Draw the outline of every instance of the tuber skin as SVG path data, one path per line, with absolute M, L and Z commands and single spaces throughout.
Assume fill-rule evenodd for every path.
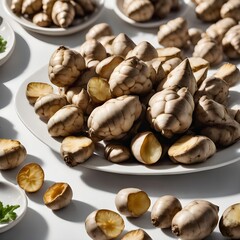
M 172 47 L 183 48 L 187 46 L 187 42 L 189 39 L 188 31 L 187 22 L 184 18 L 180 17 L 174 19 L 169 21 L 165 24 L 161 25 L 159 28 L 158 34 L 157 35 L 159 44 L 160 44 L 165 47 Z
M 27 156 L 27 152 L 25 147 L 17 140 L 8 139 L 0 138 L 0 150 L 1 148 L 0 155 L 0 170 L 5 170 L 12 169 L 17 167 L 23 162 L 24 162 Z
M 136 44 L 125 34 L 123 33 L 119 33 L 114 39 L 111 44 L 111 51 L 112 55 L 118 55 L 124 58 L 125 58 L 129 51 L 135 48 Z
M 106 102 L 100 106 L 95 108 L 91 113 L 88 119 L 89 134 L 92 139 L 96 141 L 105 140 L 118 139 L 122 137 L 130 130 L 134 123 L 139 117 L 142 111 L 142 106 L 137 96 L 125 95 L 120 97 L 111 99 Z
M 173 135 L 185 132 L 190 126 L 192 122 L 192 116 L 194 108 L 194 101 L 192 96 L 188 89 L 184 87 L 183 88 L 171 87 L 163 90 L 153 95 L 149 101 L 149 106 L 147 110 L 147 114 L 148 120 L 155 130 L 159 132 L 164 136 L 168 138 L 174 137 Z
M 173 1 L 171 0 L 172 1 L 166 0 L 151 0 L 152 3 L 154 7 L 154 17 L 156 17 L 160 19 L 162 19 L 166 17 L 170 12 L 173 5 Z
M 66 28 L 71 25 L 74 19 L 75 15 L 75 11 L 74 7 L 71 3 L 67 1 L 63 1 L 57 0 L 54 4 L 52 8 L 52 19 L 55 25 L 59 26 L 63 28 Z
M 231 114 L 229 114 L 225 106 L 214 101 L 214 100 L 207 98 L 207 96 L 202 96 L 199 101 L 195 108 L 195 123 L 199 126 L 201 134 L 206 136 L 210 138 L 216 145 L 222 147 L 226 147 L 236 142 L 240 137 L 240 124 L 233 118 Z
M 151 201 L 146 192 L 142 191 L 141 189 L 135 188 L 125 188 L 120 190 L 117 194 L 115 198 L 115 203 L 116 207 L 121 214 L 127 217 L 139 217 L 145 213 L 146 213 L 149 207 L 150 207 Z
M 13 0 L 11 1 L 11 5 L 10 7 L 13 12 L 14 13 L 18 15 L 20 15 L 22 10 L 22 5 L 24 0 Z
M 154 226 L 163 229 L 172 227 L 171 226 L 172 220 L 173 218 L 176 214 L 178 212 L 182 209 L 182 206 L 180 202 L 175 196 L 169 195 L 166 195 L 159 197 L 154 204 L 151 211 L 151 221 Z
M 74 0 L 79 4 L 80 4 L 86 14 L 90 14 L 90 13 L 94 12 L 94 11 L 96 7 L 96 3 L 95 5 L 94 1 L 90 0 Z
M 203 31 L 201 29 L 192 27 L 193 28 L 189 28 L 188 30 L 189 40 L 191 44 L 195 46 L 200 39 L 201 39 Z
M 150 78 L 150 70 L 148 66 L 142 61 L 140 60 L 136 57 L 131 57 L 121 62 L 114 70 L 111 75 L 109 79 L 110 90 L 111 90 L 112 95 L 116 97 L 129 94 L 135 94 L 142 95 L 147 93 L 151 91 L 152 87 L 152 82 Z
M 68 104 L 66 97 L 57 94 L 51 93 L 53 94 L 49 94 L 41 96 L 38 98 L 34 105 L 34 109 L 41 119 L 45 120 L 49 120 L 59 109 Z
M 162 48 L 156 48 L 158 54 L 158 58 L 163 62 L 167 62 L 166 61 L 176 57 L 181 59 L 182 61 L 183 57 L 182 54 L 182 50 L 178 48 L 174 47 L 164 47 Z
M 184 136 L 177 140 L 168 150 L 168 154 L 171 160 L 174 162 L 185 164 L 194 164 L 206 161 L 207 159 L 216 153 L 216 147 L 213 141 L 207 137 L 205 136 L 195 135 L 184 135 Z
M 222 41 L 223 50 L 226 56 L 231 59 L 239 59 L 240 57 L 240 26 L 239 24 L 235 26 L 234 26 L 228 30 L 224 37 Z
M 48 131 L 52 137 L 61 137 L 59 136 L 65 137 L 81 131 L 82 131 L 84 122 L 83 112 L 82 112 L 81 108 L 78 107 L 73 105 L 66 105 L 57 111 L 49 120 L 47 124 L 48 130 Z
M 32 19 L 33 23 L 41 27 L 49 27 L 51 25 L 52 21 L 50 17 L 45 13 L 41 12 L 40 12 L 36 14 L 35 14 Z
M 220 63 L 222 61 L 223 57 L 223 52 L 221 44 L 220 44 L 213 39 L 209 37 L 206 35 L 205 37 L 198 41 L 197 45 L 194 48 L 193 57 L 199 57 L 204 59 L 209 62 L 210 65 L 216 65 Z
M 240 21 L 240 14 L 239 16 L 240 8 L 240 2 L 237 0 L 230 0 L 228 1 L 224 4 L 223 5 L 221 8 L 220 13 L 221 17 L 224 18 L 230 17 L 236 20 L 237 22 Z
M 220 231 L 224 237 L 230 238 L 233 239 L 239 239 L 240 237 L 240 222 L 239 218 L 240 210 L 240 203 L 235 203 L 226 208 L 223 213 L 220 219 L 219 223 L 219 227 Z
M 72 84 L 76 81 L 80 74 L 82 70 L 86 69 L 85 61 L 81 54 L 74 50 L 68 48 L 64 46 L 61 46 L 55 50 L 52 55 L 49 62 L 48 73 L 49 78 L 51 82 L 55 85 L 59 87 L 64 87 L 68 86 Z
M 123 3 L 123 10 L 126 15 L 127 16 L 131 19 L 137 22 L 145 22 L 151 19 L 154 13 L 154 7 L 150 0 L 146 0 L 124 0 Z
M 129 148 L 121 144 L 115 143 L 109 143 L 105 146 L 104 151 L 104 155 L 107 160 L 111 162 L 118 163 L 124 162 L 130 159 L 132 156 L 130 151 Z
M 49 16 L 52 20 L 52 11 L 54 3 L 58 0 L 42 0 L 42 8 L 44 13 L 48 15 L 48 18 Z
M 178 57 L 173 57 L 175 58 L 171 58 L 163 62 L 162 67 L 165 73 L 165 77 L 166 76 L 179 65 L 182 61 L 183 60 Z M 162 88 L 163 83 L 165 82 L 166 78 L 165 79 L 165 80 L 159 83 L 159 86 L 157 91 L 161 90 Z
M 173 217 L 171 230 L 174 234 L 184 240 L 203 239 L 211 234 L 217 225 L 218 221 L 218 215 L 219 207 L 205 200 L 194 200 L 188 204 L 180 211 Z
M 22 5 L 22 9 L 21 13 L 24 14 L 32 15 L 40 11 L 42 7 L 42 0 L 23 0 Z
M 201 97 L 205 95 L 209 98 L 221 104 L 226 105 L 228 100 L 229 90 L 229 85 L 224 80 L 213 75 L 213 76 L 208 77 L 202 82 L 194 96 L 195 103 L 197 103 Z
M 105 23 L 100 23 L 98 24 L 97 24 L 90 28 L 86 34 L 85 39 L 87 40 L 85 41 L 92 39 L 98 40 L 100 38 L 105 36 L 109 36 L 113 35 L 113 33 L 112 29 L 109 24 Z

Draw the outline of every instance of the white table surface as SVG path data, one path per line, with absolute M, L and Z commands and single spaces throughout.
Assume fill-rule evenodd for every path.
M 27 31 L 11 19 L 3 9 L 2 2 L 0 0 L 0 15 L 7 19 L 16 33 L 16 46 L 12 56 L 0 69 L 0 138 L 18 139 L 27 149 L 28 155 L 24 163 L 37 162 L 43 167 L 45 174 L 45 181 L 43 186 L 37 193 L 27 194 L 29 204 L 25 218 L 12 229 L 0 235 L 0 240 L 67 240 L 90 239 L 85 231 L 84 222 L 88 214 L 97 209 L 107 208 L 116 211 L 114 200 L 117 192 L 121 189 L 127 187 L 137 187 L 147 192 L 153 204 L 158 197 L 167 194 L 176 195 L 183 205 L 195 199 L 204 199 L 210 201 L 219 206 L 219 216 L 230 205 L 240 201 L 240 161 L 218 169 L 191 174 L 163 176 L 132 176 L 107 173 L 87 169 L 80 166 L 73 168 L 66 166 L 62 159 L 47 146 L 39 140 L 26 128 L 18 117 L 15 108 L 14 99 L 18 88 L 26 78 L 48 62 L 53 51 L 60 45 L 75 47 L 83 43 L 85 34 L 87 30 L 73 35 L 61 37 L 50 37 Z M 119 19 L 112 10 L 113 1 L 107 0 L 105 9 L 98 22 L 107 22 L 113 27 L 115 35 L 123 31 L 137 43 L 143 40 L 147 40 L 158 47 L 156 35 L 157 29 L 136 29 Z M 43 204 L 42 197 L 46 190 L 53 182 L 64 181 L 69 183 L 73 190 L 73 201 L 67 208 L 54 212 L 49 209 Z M 136 219 L 128 219 L 124 217 L 126 227 L 124 232 L 138 228 L 143 228 L 154 239 L 176 239 L 169 230 L 162 230 L 152 227 L 150 219 L 150 209 L 146 214 Z M 12 170 L 0 172 L 0 181 L 8 181 L 16 184 L 15 177 L 22 165 Z M 217 228 L 207 239 L 214 239 L 219 240 L 224 239 Z M 193 26 L 199 23 L 189 11 L 186 17 L 192 19 L 188 25 Z

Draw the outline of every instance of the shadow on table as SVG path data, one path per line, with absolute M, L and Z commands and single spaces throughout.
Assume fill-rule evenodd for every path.
M 14 139 L 15 139 L 17 135 L 17 131 L 14 128 L 14 127 L 13 123 L 8 120 L 8 119 L 1 117 L 0 118 L 0 134 L 1 138 Z
M 1 84 L 0 87 L 0 109 L 8 105 L 11 100 L 12 96 L 12 94 L 10 90 L 3 84 Z
M 20 222 L 13 228 L 9 231 L 0 234 L 0 239 L 3 240 L 11 240 L 15 239 L 20 240 L 28 240 L 32 239 L 37 240 L 41 240 L 46 239 L 48 232 L 48 226 L 44 218 L 36 211 L 29 207 L 28 208 L 26 214 Z
M 159 197 L 163 195 L 170 194 L 182 199 L 190 199 L 219 197 L 237 194 L 240 188 L 240 177 L 239 173 L 240 163 L 238 162 L 227 166 L 212 170 L 201 172 L 177 175 L 157 176 L 143 176 L 125 175 L 102 172 L 86 169 L 82 169 L 81 180 L 91 187 L 107 192 L 117 193 L 122 188 L 134 187 L 139 188 L 147 192 L 150 197 Z
M 84 202 L 78 200 L 74 200 L 74 198 L 69 205 L 61 210 L 62 211 L 53 211 L 54 214 L 63 219 L 68 221 L 75 222 L 85 222 L 86 219 L 88 215 L 92 212 L 96 210 L 96 208 Z
M 11 56 L 7 62 L 3 65 L 0 68 L 1 82 L 5 82 L 13 79 L 17 77 L 25 70 L 27 65 L 28 65 L 30 57 L 30 51 L 29 47 L 27 43 L 19 34 L 15 32 L 16 40 L 16 44 L 13 52 Z

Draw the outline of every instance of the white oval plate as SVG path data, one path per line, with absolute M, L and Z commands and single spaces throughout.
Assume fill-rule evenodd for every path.
M 67 28 L 63 28 L 51 27 L 52 28 L 42 27 L 38 26 L 30 21 L 21 16 L 18 16 L 13 13 L 10 8 L 11 2 L 11 0 L 3 0 L 3 4 L 5 8 L 5 9 L 11 17 L 21 25 L 28 30 L 42 34 L 52 36 L 60 36 L 69 35 L 80 31 L 91 25 L 93 23 L 99 18 L 104 8 L 104 0 L 95 0 L 96 5 L 97 3 L 97 7 L 96 9 L 93 13 L 86 17 L 75 25 L 71 26 Z
M 198 164 L 186 166 L 187 165 L 174 164 L 168 160 L 162 161 L 160 160 L 156 165 L 148 166 L 136 162 L 117 164 L 112 163 L 100 156 L 95 155 L 85 162 L 80 165 L 84 167 L 101 171 L 123 174 L 140 175 L 167 175 L 191 173 L 208 170 L 228 165 L 237 161 L 240 160 L 240 140 L 237 143 L 223 150 L 216 153 L 213 157 L 209 158 L 206 162 Z M 40 120 L 38 116 L 34 111 L 34 108 L 29 103 L 25 95 L 27 84 L 33 80 L 41 82 L 46 82 L 51 83 L 48 79 L 48 67 L 47 65 L 34 73 L 25 80 L 18 90 L 15 99 L 15 105 L 18 115 L 27 128 L 38 138 L 56 152 L 59 153 L 61 143 L 56 139 L 51 137 L 48 132 L 46 123 Z M 230 90 L 240 93 L 240 83 Z M 237 96 L 236 99 L 230 98 L 231 104 L 239 104 L 239 100 Z
M 117 15 L 124 21 L 136 27 L 147 28 L 151 28 L 158 27 L 162 24 L 166 22 L 179 16 L 181 16 L 183 17 L 186 13 L 189 7 L 189 6 L 185 1 L 181 0 L 180 0 L 181 8 L 177 11 L 170 12 L 164 19 L 155 19 L 144 22 L 137 22 L 133 20 L 126 16 L 123 10 L 123 0 L 114 0 L 114 10 Z
M 15 226 L 15 225 L 21 221 L 25 214 L 27 209 L 28 201 L 27 203 L 27 198 L 23 190 L 12 184 L 4 181 L 5 182 L 0 182 L 0 200 L 3 204 L 4 206 L 7 205 L 20 205 L 20 207 L 15 210 L 17 217 L 16 219 L 8 223 L 4 224 L 0 224 L 0 233 L 4 232 L 10 229 Z
M 3 39 L 7 41 L 7 43 L 6 48 L 4 52 L 0 53 L 0 65 L 4 64 L 10 57 L 12 54 L 14 50 L 15 44 L 15 34 L 12 28 L 8 22 L 4 19 L 3 18 L 2 24 L 0 26 L 0 34 L 3 38 Z

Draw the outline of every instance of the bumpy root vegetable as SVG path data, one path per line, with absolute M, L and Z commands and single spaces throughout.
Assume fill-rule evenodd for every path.
M 220 13 L 221 17 L 224 18 L 230 17 L 236 20 L 236 21 L 240 21 L 240 14 L 239 16 L 240 8 L 240 2 L 237 0 L 230 0 L 228 1 L 224 4 L 223 5 L 221 8 Z
M 121 214 L 126 216 L 129 217 L 138 217 L 146 213 L 150 206 L 151 201 L 146 192 L 143 191 L 137 188 L 124 188 L 118 192 L 115 199 L 115 203 L 116 207 Z
M 22 7 L 21 12 L 22 14 L 26 14 L 31 15 L 36 13 L 40 11 L 42 7 L 42 0 L 24 0 L 22 3 Z
M 30 104 L 34 104 L 38 98 L 42 95 L 50 94 L 53 93 L 53 88 L 50 84 L 46 83 L 38 82 L 31 82 L 27 85 L 26 92 L 26 96 Z
M 197 45 L 194 48 L 193 57 L 199 57 L 204 59 L 210 63 L 210 65 L 215 65 L 221 62 L 223 58 L 223 54 L 222 45 L 217 42 L 213 39 L 207 36 L 205 36 L 205 37 L 198 41 Z
M 49 94 L 41 96 L 38 98 L 34 105 L 34 109 L 36 113 L 37 114 L 44 120 L 49 120 L 59 109 L 68 104 L 66 97 L 57 94 L 51 93 L 53 94 Z
M 181 49 L 180 49 L 176 47 L 164 47 L 162 48 L 156 48 L 158 54 L 158 58 L 163 62 L 167 61 L 168 60 L 176 57 L 181 59 L 183 58 Z
M 189 40 L 192 45 L 196 45 L 197 43 L 201 38 L 203 31 L 201 29 L 192 27 L 193 28 L 189 28 L 188 30 Z
M 7 139 L 2 139 L 1 137 L 0 142 L 0 150 L 1 148 L 0 155 L 0 170 L 3 170 L 12 169 L 18 166 L 26 159 L 27 153 L 26 149 L 25 148 L 19 141 L 15 140 Z
M 136 56 L 134 57 L 136 57 L 141 60 L 146 62 L 158 57 L 158 55 L 157 51 L 150 43 L 146 41 L 143 41 L 139 43 L 133 50 L 129 51 L 126 57 L 127 58 Z
M 70 204 L 73 194 L 72 190 L 69 184 L 62 182 L 58 182 L 56 183 L 55 183 L 48 188 L 44 194 L 43 199 L 45 205 L 49 208 L 53 210 L 58 210 L 63 208 Z
M 55 24 L 63 28 L 66 28 L 71 25 L 75 16 L 75 10 L 73 6 L 70 2 L 57 0 L 54 4 L 52 10 L 52 19 L 54 23 Z
M 108 79 L 110 78 L 110 76 L 116 67 L 124 60 L 121 56 L 114 55 L 109 57 L 108 57 L 104 59 L 100 62 L 99 63 L 96 67 L 96 73 L 100 75 L 99 76 L 103 78 Z
M 185 59 L 169 73 L 165 81 L 162 81 L 162 88 L 165 89 L 171 87 L 176 87 L 174 86 L 183 87 L 189 88 L 188 89 L 193 96 L 197 89 L 197 83 L 192 70 L 190 63 L 188 59 Z
M 124 58 L 125 58 L 127 54 L 130 50 L 134 49 L 136 45 L 126 34 L 122 33 L 121 33 L 117 35 L 112 42 L 111 47 L 111 51 L 112 55 L 118 55 Z
M 163 228 L 170 228 L 173 217 L 175 216 L 177 212 L 179 212 L 182 208 L 180 201 L 175 197 L 171 195 L 165 195 L 161 197 L 157 199 L 157 200 L 154 204 L 151 211 L 151 220 L 152 224 L 156 227 Z
M 35 24 L 41 27 L 47 27 L 51 25 L 52 21 L 50 17 L 45 13 L 41 12 L 38 13 L 34 15 L 32 20 L 34 24 Z
M 78 77 L 83 69 L 85 69 L 85 61 L 81 54 L 76 51 L 63 46 L 61 46 L 55 50 L 51 57 L 49 62 L 48 73 L 49 78 L 51 82 L 59 87 L 63 87 L 68 86 L 74 82 Z
M 104 104 L 100 106 L 95 108 L 90 115 L 88 119 L 88 123 L 89 133 L 91 137 L 96 140 L 106 140 L 115 139 L 119 138 L 123 136 L 130 130 L 133 125 L 134 121 L 138 119 L 142 111 L 142 107 L 140 102 L 137 96 L 125 96 L 127 95 L 116 98 L 108 100 Z
M 164 0 L 160 0 L 154 1 L 156 0 L 151 0 L 152 3 L 154 7 L 154 17 L 159 17 L 157 18 L 161 19 L 165 18 L 170 12 L 172 7 L 173 1 Z
M 91 39 L 95 39 L 97 40 L 102 37 L 105 36 L 109 36 L 113 35 L 113 33 L 112 29 L 109 24 L 105 23 L 100 23 L 95 25 L 91 28 L 90 28 L 86 34 L 85 39 L 87 40 Z
M 56 137 L 57 137 L 64 136 L 62 137 L 68 136 L 81 131 L 83 127 L 84 119 L 82 110 L 78 107 L 73 105 L 66 105 L 57 111 L 49 120 L 47 124 L 48 130 L 51 136 Z
M 151 19 L 154 13 L 154 7 L 151 2 L 152 1 L 146 0 L 140 0 L 142 1 L 136 0 L 124 0 L 123 3 L 123 9 L 125 13 L 127 16 L 135 21 L 139 22 L 143 22 L 147 21 Z
M 240 217 L 239 219 L 240 211 L 240 204 L 238 203 L 237 203 L 230 206 L 226 209 L 225 210 L 222 215 L 219 224 L 219 228 L 223 236 L 226 237 L 233 239 L 239 239 L 240 237 Z
M 42 0 L 42 6 L 43 12 L 49 16 L 50 18 L 51 16 L 54 3 L 58 0 Z
M 169 148 L 168 153 L 169 157 L 175 162 L 186 164 L 191 164 L 203 162 L 216 153 L 216 147 L 213 141 L 207 137 L 205 136 L 195 135 L 197 136 L 189 135 L 185 135 L 179 139 Z
M 117 163 L 123 162 L 129 160 L 131 157 L 131 153 L 129 149 L 125 146 L 120 144 L 114 143 L 109 143 L 105 146 L 104 151 L 104 155 L 107 160 L 112 162 Z
M 150 240 L 152 239 L 144 230 L 140 229 L 135 229 L 137 230 L 133 230 L 126 233 L 121 239 L 122 240 Z
M 110 77 L 109 80 L 110 89 L 113 96 L 121 96 L 127 94 L 145 94 L 151 91 L 152 87 L 152 82 L 150 78 L 150 71 L 147 65 L 142 61 L 135 57 L 131 57 L 123 61 L 115 68 Z
M 223 49 L 223 50 L 227 57 L 235 59 L 236 57 L 236 59 L 240 58 L 240 25 L 239 24 L 235 26 L 234 26 L 231 28 L 229 30 L 225 35 L 222 41 Z
M 218 213 L 219 207 L 207 201 L 203 200 L 196 200 L 191 202 L 187 205 L 173 217 L 172 224 L 172 232 L 178 237 L 185 240 L 203 239 L 211 234 L 216 226 L 218 222 Z
M 61 144 L 60 153 L 62 157 L 67 165 L 72 167 L 84 162 L 93 155 L 94 151 L 94 145 L 93 141 L 89 138 L 84 136 L 69 136 L 65 138 L 64 138 Z
M 181 88 L 171 87 L 173 88 L 168 88 L 154 94 L 149 101 L 149 106 L 147 112 L 148 120 L 155 130 L 160 132 L 166 137 L 171 138 L 175 134 L 182 133 L 186 131 L 190 126 L 192 122 L 192 116 L 194 108 L 194 103 L 193 98 L 190 92 L 185 87 Z
M 205 95 L 209 98 L 215 100 L 215 101 L 224 105 L 228 104 L 227 103 L 229 91 L 229 85 L 222 79 L 215 76 L 212 76 L 208 77 L 202 82 L 194 96 L 195 103 L 196 101 L 197 103 L 200 98 L 201 97 Z
M 42 186 L 44 182 L 44 172 L 42 168 L 39 164 L 35 163 L 31 163 L 24 165 L 20 170 L 17 175 L 17 182 L 19 186 L 27 192 L 37 192 Z
M 230 86 L 232 86 L 236 84 L 240 81 L 240 72 L 236 65 L 235 65 L 231 63 L 225 63 L 215 72 L 214 76 L 223 80 Z
M 105 209 L 101 209 L 93 212 L 89 215 L 88 216 L 85 221 L 85 227 L 86 231 L 91 238 L 91 239 L 96 240 L 112 239 L 116 238 L 121 234 L 124 229 L 125 226 L 124 221 L 121 216 L 117 213 L 111 210 Z
M 211 99 L 207 98 L 206 96 L 202 96 L 199 100 L 198 104 L 196 105 L 195 112 L 195 122 L 199 125 L 201 134 L 206 136 L 210 138 L 215 144 L 224 147 L 226 147 L 236 142 L 240 137 L 240 124 L 230 115 L 225 107 Z
M 23 0 L 12 0 L 11 3 L 11 9 L 13 12 L 14 13 L 20 15 L 21 13 Z
M 178 66 L 182 61 L 183 60 L 177 57 L 175 57 L 170 59 L 169 59 L 164 62 L 163 61 L 162 67 L 165 73 L 165 77 L 166 76 Z M 158 91 L 161 90 L 162 90 L 162 86 L 160 85 L 163 85 L 164 81 L 163 80 L 161 84 L 161 81 L 159 84 Z
M 109 83 L 103 78 L 99 77 L 94 77 L 88 80 L 87 91 L 93 102 L 98 103 L 103 103 L 110 99 L 111 99 L 111 95 Z
M 186 47 L 187 42 L 189 39 L 188 31 L 187 22 L 184 18 L 180 17 L 174 19 L 169 21 L 165 24 L 164 24 L 159 27 L 158 36 L 158 42 L 165 47 L 174 47 L 181 48 Z
M 221 43 L 222 40 L 225 34 L 229 29 L 235 25 L 236 25 L 236 21 L 234 19 L 230 18 L 225 18 L 218 21 L 214 24 L 210 25 L 206 30 L 206 33 L 208 36 Z
M 137 160 L 142 163 L 148 165 L 156 163 L 160 158 L 162 155 L 162 148 L 161 144 L 152 132 L 141 132 L 136 135 L 133 139 L 131 143 L 131 149 L 133 154 L 136 159 Z
M 76 2 L 80 4 L 84 11 L 84 12 L 88 13 L 88 14 L 93 12 L 95 10 L 96 4 L 91 0 L 75 0 Z

